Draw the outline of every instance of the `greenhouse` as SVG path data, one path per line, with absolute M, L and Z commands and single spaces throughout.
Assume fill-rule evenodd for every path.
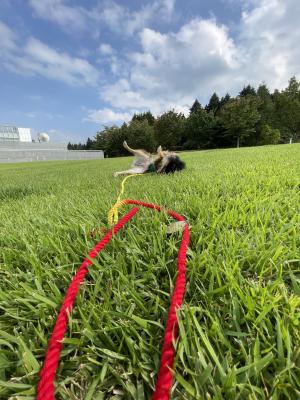
M 13 126 L 6 126 L 0 125 L 0 142 L 18 142 L 20 141 L 20 137 L 19 132 L 17 127 Z
M 22 128 L 14 126 L 0 125 L 0 142 L 31 142 L 32 140 L 31 129 L 29 128 Z
M 102 159 L 104 158 L 104 154 L 102 150 L 76 150 L 72 151 L 67 149 L 67 145 L 64 143 L 49 142 L 51 137 L 46 133 L 39 133 L 36 138 L 32 138 L 32 132 L 35 132 L 29 128 L 22 128 L 14 126 L 0 125 L 0 163 L 30 162 L 35 161 L 74 160 L 83 160 Z

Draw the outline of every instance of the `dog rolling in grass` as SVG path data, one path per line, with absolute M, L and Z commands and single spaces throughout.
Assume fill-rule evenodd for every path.
M 149 153 L 144 150 L 136 150 L 129 147 L 125 140 L 123 143 L 124 148 L 126 149 L 136 157 L 130 169 L 123 171 L 117 172 L 113 175 L 116 177 L 120 175 L 141 174 L 152 172 L 155 172 L 160 174 L 165 173 L 167 174 L 182 170 L 185 168 L 185 164 L 179 157 L 176 153 L 168 151 L 163 151 L 160 145 L 157 150 L 157 154 L 153 156 Z

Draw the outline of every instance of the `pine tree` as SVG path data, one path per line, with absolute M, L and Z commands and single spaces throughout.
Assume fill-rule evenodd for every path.
M 186 142 L 184 146 L 187 149 L 200 149 L 210 148 L 212 140 L 213 132 L 215 128 L 215 124 L 216 120 L 212 112 L 208 112 L 202 109 L 194 113 L 191 113 L 187 119 L 185 125 L 185 132 Z
M 281 92 L 275 91 L 273 96 L 274 98 L 275 110 L 274 115 L 275 123 L 275 127 L 279 129 L 281 133 L 281 137 L 284 142 L 291 142 L 300 138 L 300 93 L 299 91 L 300 85 L 296 78 L 292 77 L 287 88 Z
M 214 92 L 210 99 L 208 104 L 206 105 L 205 110 L 208 112 L 213 112 L 214 115 L 219 109 L 220 107 L 220 100 L 217 94 Z
M 293 78 L 290 78 L 288 86 L 285 91 L 285 93 L 292 96 L 296 99 L 298 99 L 300 94 L 300 84 L 297 80 L 295 76 L 291 77 Z
M 153 115 L 150 111 L 149 111 L 142 113 L 138 114 L 134 114 L 132 118 L 132 121 L 140 121 L 147 120 L 149 125 L 152 126 L 153 126 L 155 121 L 155 117 Z
M 257 96 L 258 96 L 263 100 L 267 99 L 267 100 L 271 99 L 271 95 L 268 88 L 267 88 L 266 84 L 262 83 L 264 84 L 259 85 L 258 89 L 257 90 Z
M 256 99 L 248 96 L 230 100 L 223 108 L 221 114 L 221 120 L 227 132 L 227 136 L 231 137 L 232 139 L 236 140 L 237 148 L 248 137 L 255 132 L 255 127 L 260 118 L 260 114 L 257 110 L 258 103 Z
M 198 100 L 196 99 L 193 104 L 191 108 L 190 109 L 190 115 L 199 111 L 200 110 L 202 110 L 202 107 Z
M 257 95 L 256 94 L 255 88 L 254 88 L 250 85 L 248 85 L 242 89 L 239 94 L 239 97 L 245 97 L 249 95 L 253 96 Z
M 92 148 L 93 142 L 88 136 L 88 138 L 85 146 L 86 150 L 90 150 Z
M 261 84 L 257 90 L 257 96 L 261 103 L 258 106 L 258 111 L 260 114 L 260 120 L 257 125 L 257 142 L 254 141 L 252 144 L 254 145 L 270 143 L 269 139 L 264 137 L 270 135 L 270 129 L 275 125 L 274 114 L 275 106 L 271 95 L 268 88 L 265 84 Z M 265 127 L 268 126 L 268 128 Z
M 156 120 L 154 128 L 155 128 L 155 137 L 158 144 L 167 149 L 172 150 L 176 150 L 182 145 L 183 139 L 184 128 L 185 118 L 183 114 L 175 112 L 174 109 L 163 114 L 159 117 Z
M 227 92 L 226 95 L 222 97 L 219 103 L 219 108 L 218 113 L 221 110 L 224 105 L 230 101 L 231 97 Z

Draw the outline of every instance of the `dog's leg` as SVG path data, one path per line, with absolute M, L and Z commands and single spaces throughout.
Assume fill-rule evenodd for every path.
M 123 147 L 131 153 L 134 154 L 134 149 L 130 148 L 125 140 L 123 143 Z
M 160 145 L 157 149 L 157 155 L 162 157 L 162 153 L 161 155 L 162 151 L 162 146 Z
M 159 173 L 163 172 L 164 169 L 168 163 L 168 160 L 166 159 L 162 159 L 162 161 L 159 168 L 157 169 L 157 173 Z
M 137 171 L 137 169 L 130 169 L 128 170 L 116 172 L 114 173 L 114 177 L 116 177 L 120 175 L 124 175 L 123 176 L 132 174 L 141 173 L 140 171 Z
M 123 144 L 124 148 L 137 157 L 146 157 L 150 156 L 150 154 L 143 150 L 136 150 L 129 147 L 126 141 L 124 141 Z

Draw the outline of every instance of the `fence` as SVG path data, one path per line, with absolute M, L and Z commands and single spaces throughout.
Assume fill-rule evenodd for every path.
M 72 160 L 79 160 L 100 159 L 104 158 L 103 150 L 67 150 L 65 144 L 43 143 L 11 143 L 9 144 L 1 142 L 0 145 L 0 163 L 7 163 L 28 162 L 37 161 Z

